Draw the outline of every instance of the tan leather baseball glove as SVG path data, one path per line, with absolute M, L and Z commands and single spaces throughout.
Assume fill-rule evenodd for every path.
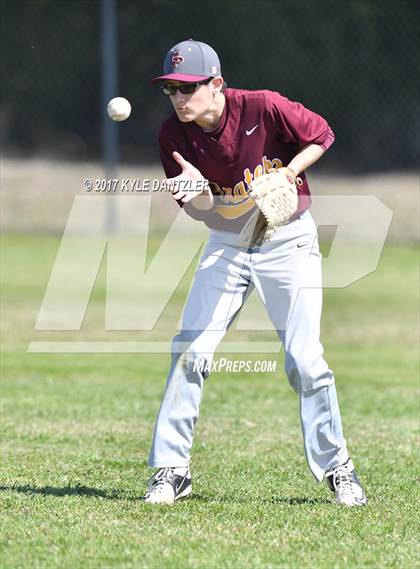
M 298 201 L 297 186 L 303 183 L 301 179 L 295 175 L 293 171 L 286 167 L 278 169 L 270 169 L 268 173 L 257 178 L 250 183 L 248 187 L 248 194 L 254 200 L 257 207 L 255 214 L 250 217 L 241 232 L 243 242 L 251 246 L 260 245 L 264 242 L 269 240 L 278 228 L 288 222 L 297 209 Z

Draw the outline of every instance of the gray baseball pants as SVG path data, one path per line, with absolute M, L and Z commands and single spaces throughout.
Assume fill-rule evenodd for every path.
M 323 350 L 320 340 L 320 323 L 322 307 L 322 288 L 321 255 L 319 251 L 316 226 L 308 210 L 294 221 L 278 229 L 273 238 L 260 247 L 249 248 L 240 246 L 240 236 L 234 233 L 212 230 L 195 275 L 194 282 L 184 309 L 181 331 L 174 337 L 172 345 L 172 362 L 156 424 L 148 464 L 153 467 L 185 466 L 189 464 L 194 431 L 206 377 L 194 364 L 197 360 L 211 362 L 215 350 L 249 294 L 255 287 L 285 348 L 285 370 L 290 384 L 300 397 L 300 413 L 305 453 L 310 469 L 317 480 L 321 481 L 326 471 L 345 462 L 349 458 L 343 433 L 334 377 L 323 357 Z

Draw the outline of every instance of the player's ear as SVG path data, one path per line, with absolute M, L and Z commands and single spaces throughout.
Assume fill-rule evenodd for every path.
M 221 76 L 217 76 L 213 78 L 211 82 L 213 90 L 213 95 L 219 94 L 223 91 L 224 81 L 222 77 Z

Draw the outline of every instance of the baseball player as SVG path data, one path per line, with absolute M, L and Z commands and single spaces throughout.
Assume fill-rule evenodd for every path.
M 319 159 L 334 141 L 334 134 L 325 120 L 299 103 L 290 101 L 278 92 L 227 88 L 221 73 L 219 58 L 210 46 L 191 39 L 179 43 L 169 50 L 164 61 L 164 74 L 153 79 L 172 103 L 175 112 L 161 125 L 159 136 L 161 159 L 173 197 L 189 216 L 206 224 L 210 231 L 209 240 L 199 263 L 183 315 L 182 326 L 172 343 L 172 361 L 162 402 L 157 418 L 148 465 L 158 469 L 149 481 L 145 501 L 149 503 L 171 503 L 191 493 L 190 452 L 204 384 L 216 348 L 248 296 L 255 287 L 285 348 L 285 370 L 290 384 L 300 397 L 300 409 L 304 446 L 309 468 L 317 481 L 326 480 L 338 503 L 349 506 L 365 505 L 367 500 L 348 453 L 343 433 L 333 373 L 323 358 L 323 349 L 319 339 L 322 296 L 321 263 L 316 226 L 309 212 L 311 198 L 304 171 Z M 300 177 L 297 212 L 262 243 L 244 242 L 243 228 L 256 211 L 247 189 L 254 180 L 272 170 L 286 168 L 293 181 Z

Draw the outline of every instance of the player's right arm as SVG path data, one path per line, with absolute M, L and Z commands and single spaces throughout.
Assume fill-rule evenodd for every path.
M 208 185 L 208 182 L 197 168 L 193 166 L 190 162 L 186 161 L 178 151 L 173 151 L 173 158 L 181 167 L 182 171 L 179 175 L 166 180 L 167 185 L 170 189 L 175 200 L 184 204 L 184 210 L 188 204 L 197 209 L 207 211 L 211 209 L 214 203 L 213 196 Z M 195 186 L 189 188 L 188 183 L 191 182 L 190 186 Z M 182 185 L 183 181 L 187 183 Z
M 176 144 L 169 142 L 162 128 L 159 137 L 159 143 L 161 160 L 163 168 L 167 177 L 166 180 L 167 186 L 170 190 L 173 197 L 180 207 L 183 207 L 186 213 L 195 219 L 200 220 L 204 220 L 209 211 L 214 206 L 214 199 L 209 187 L 205 184 L 206 180 L 199 170 L 186 160 L 185 160 Z M 184 183 L 190 181 L 192 186 L 196 182 L 200 182 L 201 191 L 188 191 L 188 186 Z

